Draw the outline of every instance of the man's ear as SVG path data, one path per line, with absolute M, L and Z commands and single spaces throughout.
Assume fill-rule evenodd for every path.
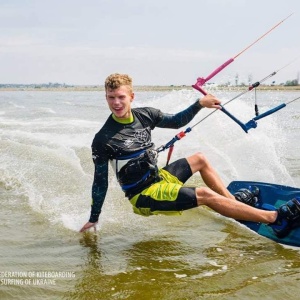
M 131 103 L 134 99 L 135 95 L 133 92 L 131 95 Z

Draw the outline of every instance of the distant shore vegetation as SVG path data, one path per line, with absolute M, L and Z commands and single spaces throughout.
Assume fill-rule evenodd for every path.
M 104 86 L 100 85 L 71 85 L 63 83 L 46 83 L 44 84 L 0 84 L 0 91 L 65 91 L 104 91 Z M 192 89 L 192 87 L 187 85 L 165 85 L 167 86 L 159 85 L 137 85 L 133 88 L 137 91 L 166 91 L 188 89 Z M 267 90 L 300 90 L 300 86 L 298 80 L 293 80 L 289 81 L 286 81 L 286 83 L 275 84 L 275 81 L 271 84 L 265 85 L 263 84 L 258 87 L 258 89 Z M 237 84 L 222 84 L 218 85 L 213 83 L 207 83 L 205 86 L 206 89 L 211 90 L 235 90 L 244 89 L 252 84 L 246 85 L 245 83 Z

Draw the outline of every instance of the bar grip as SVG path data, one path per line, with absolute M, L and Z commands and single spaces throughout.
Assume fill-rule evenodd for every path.
M 285 107 L 287 105 L 284 103 L 282 104 L 281 104 L 278 106 L 263 113 L 259 115 L 252 119 L 254 120 L 255 120 L 255 121 L 263 118 L 271 114 L 272 114 L 277 111 Z

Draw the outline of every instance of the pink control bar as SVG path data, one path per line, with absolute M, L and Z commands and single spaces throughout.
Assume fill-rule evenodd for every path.
M 202 89 L 202 87 L 203 85 L 212 78 L 216 75 L 231 63 L 235 60 L 232 58 L 229 59 L 229 60 L 224 63 L 215 70 L 208 76 L 205 78 L 202 77 L 198 78 L 197 78 L 197 83 L 191 86 L 196 89 L 202 93 L 204 95 L 208 94 Z
M 204 95 L 208 94 L 202 88 L 203 85 L 209 80 L 217 74 L 231 63 L 233 62 L 235 58 L 236 58 L 242 54 L 247 50 L 272 31 L 278 26 L 291 16 L 293 13 L 275 25 L 269 30 L 252 43 L 245 48 L 240 52 L 232 58 L 231 58 L 219 67 L 208 76 L 205 78 L 202 77 L 198 78 L 196 84 L 192 85 L 192 87 L 196 89 L 202 93 Z

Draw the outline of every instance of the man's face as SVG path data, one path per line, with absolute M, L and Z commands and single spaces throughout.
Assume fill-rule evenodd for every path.
M 132 93 L 130 87 L 125 85 L 117 89 L 111 90 L 110 89 L 106 90 L 106 99 L 109 107 L 111 111 L 116 117 L 121 118 L 129 118 L 131 113 L 131 102 L 133 101 L 134 97 L 134 93 Z

